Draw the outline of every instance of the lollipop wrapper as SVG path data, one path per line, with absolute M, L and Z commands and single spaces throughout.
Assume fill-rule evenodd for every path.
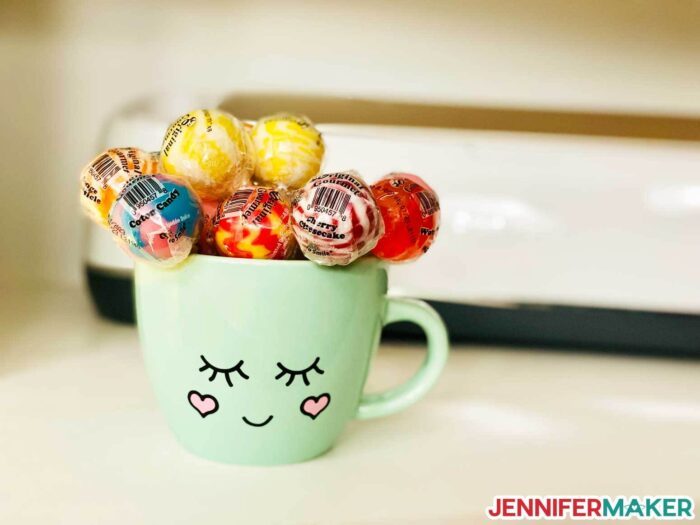
M 292 205 L 292 221 L 294 233 L 301 250 L 308 259 L 323 265 L 347 265 L 372 250 L 383 232 L 383 222 L 375 201 L 369 188 L 356 171 L 323 174 L 315 177 L 296 193 Z
M 161 153 L 161 163 L 165 172 L 190 184 L 200 197 L 220 200 L 228 196 L 236 188 L 250 181 L 255 169 L 255 157 L 251 139 L 244 125 L 233 116 L 225 112 L 213 109 L 205 109 L 192 111 L 182 116 L 170 125 L 164 138 Z
M 290 209 L 288 203 L 279 192 L 271 188 L 261 187 L 243 187 L 220 204 L 215 222 L 214 233 L 216 247 L 221 255 L 232 257 L 262 259 L 285 259 L 293 256 L 295 243 L 290 224 Z
M 325 151 L 325 145 L 321 134 L 306 116 L 281 113 L 260 119 L 253 127 L 251 135 L 256 157 L 255 179 L 262 184 L 279 186 L 291 189 L 298 189 L 319 172 Z
M 189 255 L 197 239 L 200 217 L 200 204 L 193 190 L 181 181 L 157 173 L 153 176 L 145 175 L 132 178 L 122 191 L 116 201 L 109 218 L 110 229 L 129 254 L 136 258 L 165 267 L 176 265 Z
M 426 253 L 434 241 L 439 229 L 440 219 L 440 207 L 437 195 L 431 187 L 416 175 L 404 173 L 391 173 L 370 186 L 384 221 L 385 232 L 372 252 L 377 257 L 395 263 L 413 261 Z
M 92 221 L 103 227 L 108 228 L 108 216 L 119 194 L 130 179 L 140 175 L 157 173 L 159 166 L 159 154 L 146 152 L 136 148 L 129 148 L 112 148 L 101 153 L 84 167 L 80 175 L 81 195 L 80 200 L 83 211 Z

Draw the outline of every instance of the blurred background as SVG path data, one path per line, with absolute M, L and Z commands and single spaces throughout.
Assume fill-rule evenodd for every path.
M 696 179 L 700 155 L 700 7 L 697 1 L 404 1 L 271 1 L 97 1 L 3 1 L 0 7 L 0 110 L 6 124 L 0 130 L 4 241 L 9 248 L 0 253 L 1 287 L 82 287 L 86 266 L 126 265 L 117 250 L 95 254 L 109 239 L 88 231 L 77 207 L 77 173 L 102 147 L 127 144 L 157 149 L 161 130 L 174 117 L 198 105 L 219 105 L 247 119 L 282 109 L 303 111 L 322 124 L 372 125 L 334 129 L 326 167 L 347 168 L 347 158 L 372 181 L 385 168 L 420 172 L 443 196 L 443 231 L 431 257 L 408 268 L 395 268 L 395 291 L 436 301 L 455 335 L 475 340 L 662 348 L 658 329 L 676 334 L 666 345 L 683 352 L 695 350 L 700 328 L 692 314 L 700 313 L 700 299 L 689 293 L 686 280 L 695 276 L 700 249 L 694 241 L 694 225 L 700 211 L 700 188 Z M 362 159 L 369 143 L 347 144 L 350 136 L 392 141 L 394 164 Z M 681 314 L 683 318 L 618 315 L 623 311 Z M 377 136 L 378 125 L 404 125 L 402 143 L 394 127 Z M 419 142 L 426 147 L 412 155 L 400 156 Z M 626 325 L 625 334 L 611 337 L 615 324 Z

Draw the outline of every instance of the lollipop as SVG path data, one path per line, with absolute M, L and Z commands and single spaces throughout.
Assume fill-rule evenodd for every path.
M 130 178 L 143 174 L 152 174 L 158 171 L 159 157 L 157 153 L 148 153 L 136 148 L 113 148 L 103 152 L 86 165 L 81 172 L 81 204 L 84 211 L 93 221 L 102 226 L 108 227 L 108 215 L 119 193 Z
M 370 190 L 355 171 L 318 175 L 310 180 L 297 194 L 292 205 L 292 221 L 294 233 L 301 250 L 308 259 L 324 265 L 346 265 L 370 251 L 376 244 L 383 231 L 382 219 Z
M 220 201 L 209 199 L 201 199 L 201 209 L 202 213 L 199 239 L 197 247 L 200 254 L 211 255 L 216 255 L 217 252 L 214 235 L 215 231 L 214 223 Z
M 230 114 L 217 110 L 195 110 L 177 119 L 168 129 L 162 145 L 161 158 L 165 172 L 186 180 L 201 197 L 216 198 L 224 198 L 236 187 L 248 182 L 254 171 L 254 153 L 252 143 L 248 133 L 240 122 Z
M 405 173 L 391 173 L 372 185 L 371 189 L 381 213 L 384 222 L 385 232 L 371 253 L 382 259 L 394 262 L 404 262 L 416 259 L 428 250 L 438 232 L 440 217 L 440 210 L 437 195 L 419 176 Z
M 214 236 L 217 248 L 222 255 L 232 257 L 262 259 L 286 259 L 294 249 L 294 239 L 289 223 L 290 216 L 288 204 L 284 202 L 279 193 L 273 189 L 261 187 L 246 187 L 237 191 L 220 205 L 214 224 Z
M 263 118 L 257 122 L 251 133 L 256 155 L 256 179 L 264 184 L 280 185 L 292 189 L 300 188 L 319 171 L 325 148 L 322 136 L 307 117 L 282 113 Z
M 119 195 L 109 216 L 109 223 L 111 230 L 134 256 L 164 266 L 173 266 L 188 256 L 195 242 L 200 216 L 199 203 L 193 191 L 184 183 L 171 177 L 158 174 L 137 176 L 130 179 Z

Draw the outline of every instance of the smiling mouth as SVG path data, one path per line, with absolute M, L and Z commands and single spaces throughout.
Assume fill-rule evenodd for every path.
M 251 426 L 258 427 L 262 427 L 266 425 L 273 419 L 273 415 L 270 415 L 266 420 L 261 423 L 257 423 L 249 421 L 245 416 L 242 417 L 243 421 L 247 424 Z

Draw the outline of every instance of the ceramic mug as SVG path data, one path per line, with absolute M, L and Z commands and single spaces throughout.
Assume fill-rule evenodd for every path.
M 190 451 L 205 458 L 228 463 L 266 465 L 299 462 L 321 455 L 331 447 L 348 421 L 354 418 L 371 418 L 395 413 L 422 397 L 436 381 L 446 361 L 449 341 L 444 323 L 432 308 L 418 300 L 387 297 L 387 273 L 381 261 L 366 257 L 347 267 L 323 267 L 308 261 L 276 261 L 239 259 L 194 255 L 174 269 L 163 269 L 143 263 L 136 264 L 135 281 L 138 326 L 147 369 L 159 403 L 177 439 Z M 418 324 L 426 333 L 428 352 L 420 370 L 404 384 L 379 395 L 363 395 L 363 389 L 383 325 L 404 320 Z

